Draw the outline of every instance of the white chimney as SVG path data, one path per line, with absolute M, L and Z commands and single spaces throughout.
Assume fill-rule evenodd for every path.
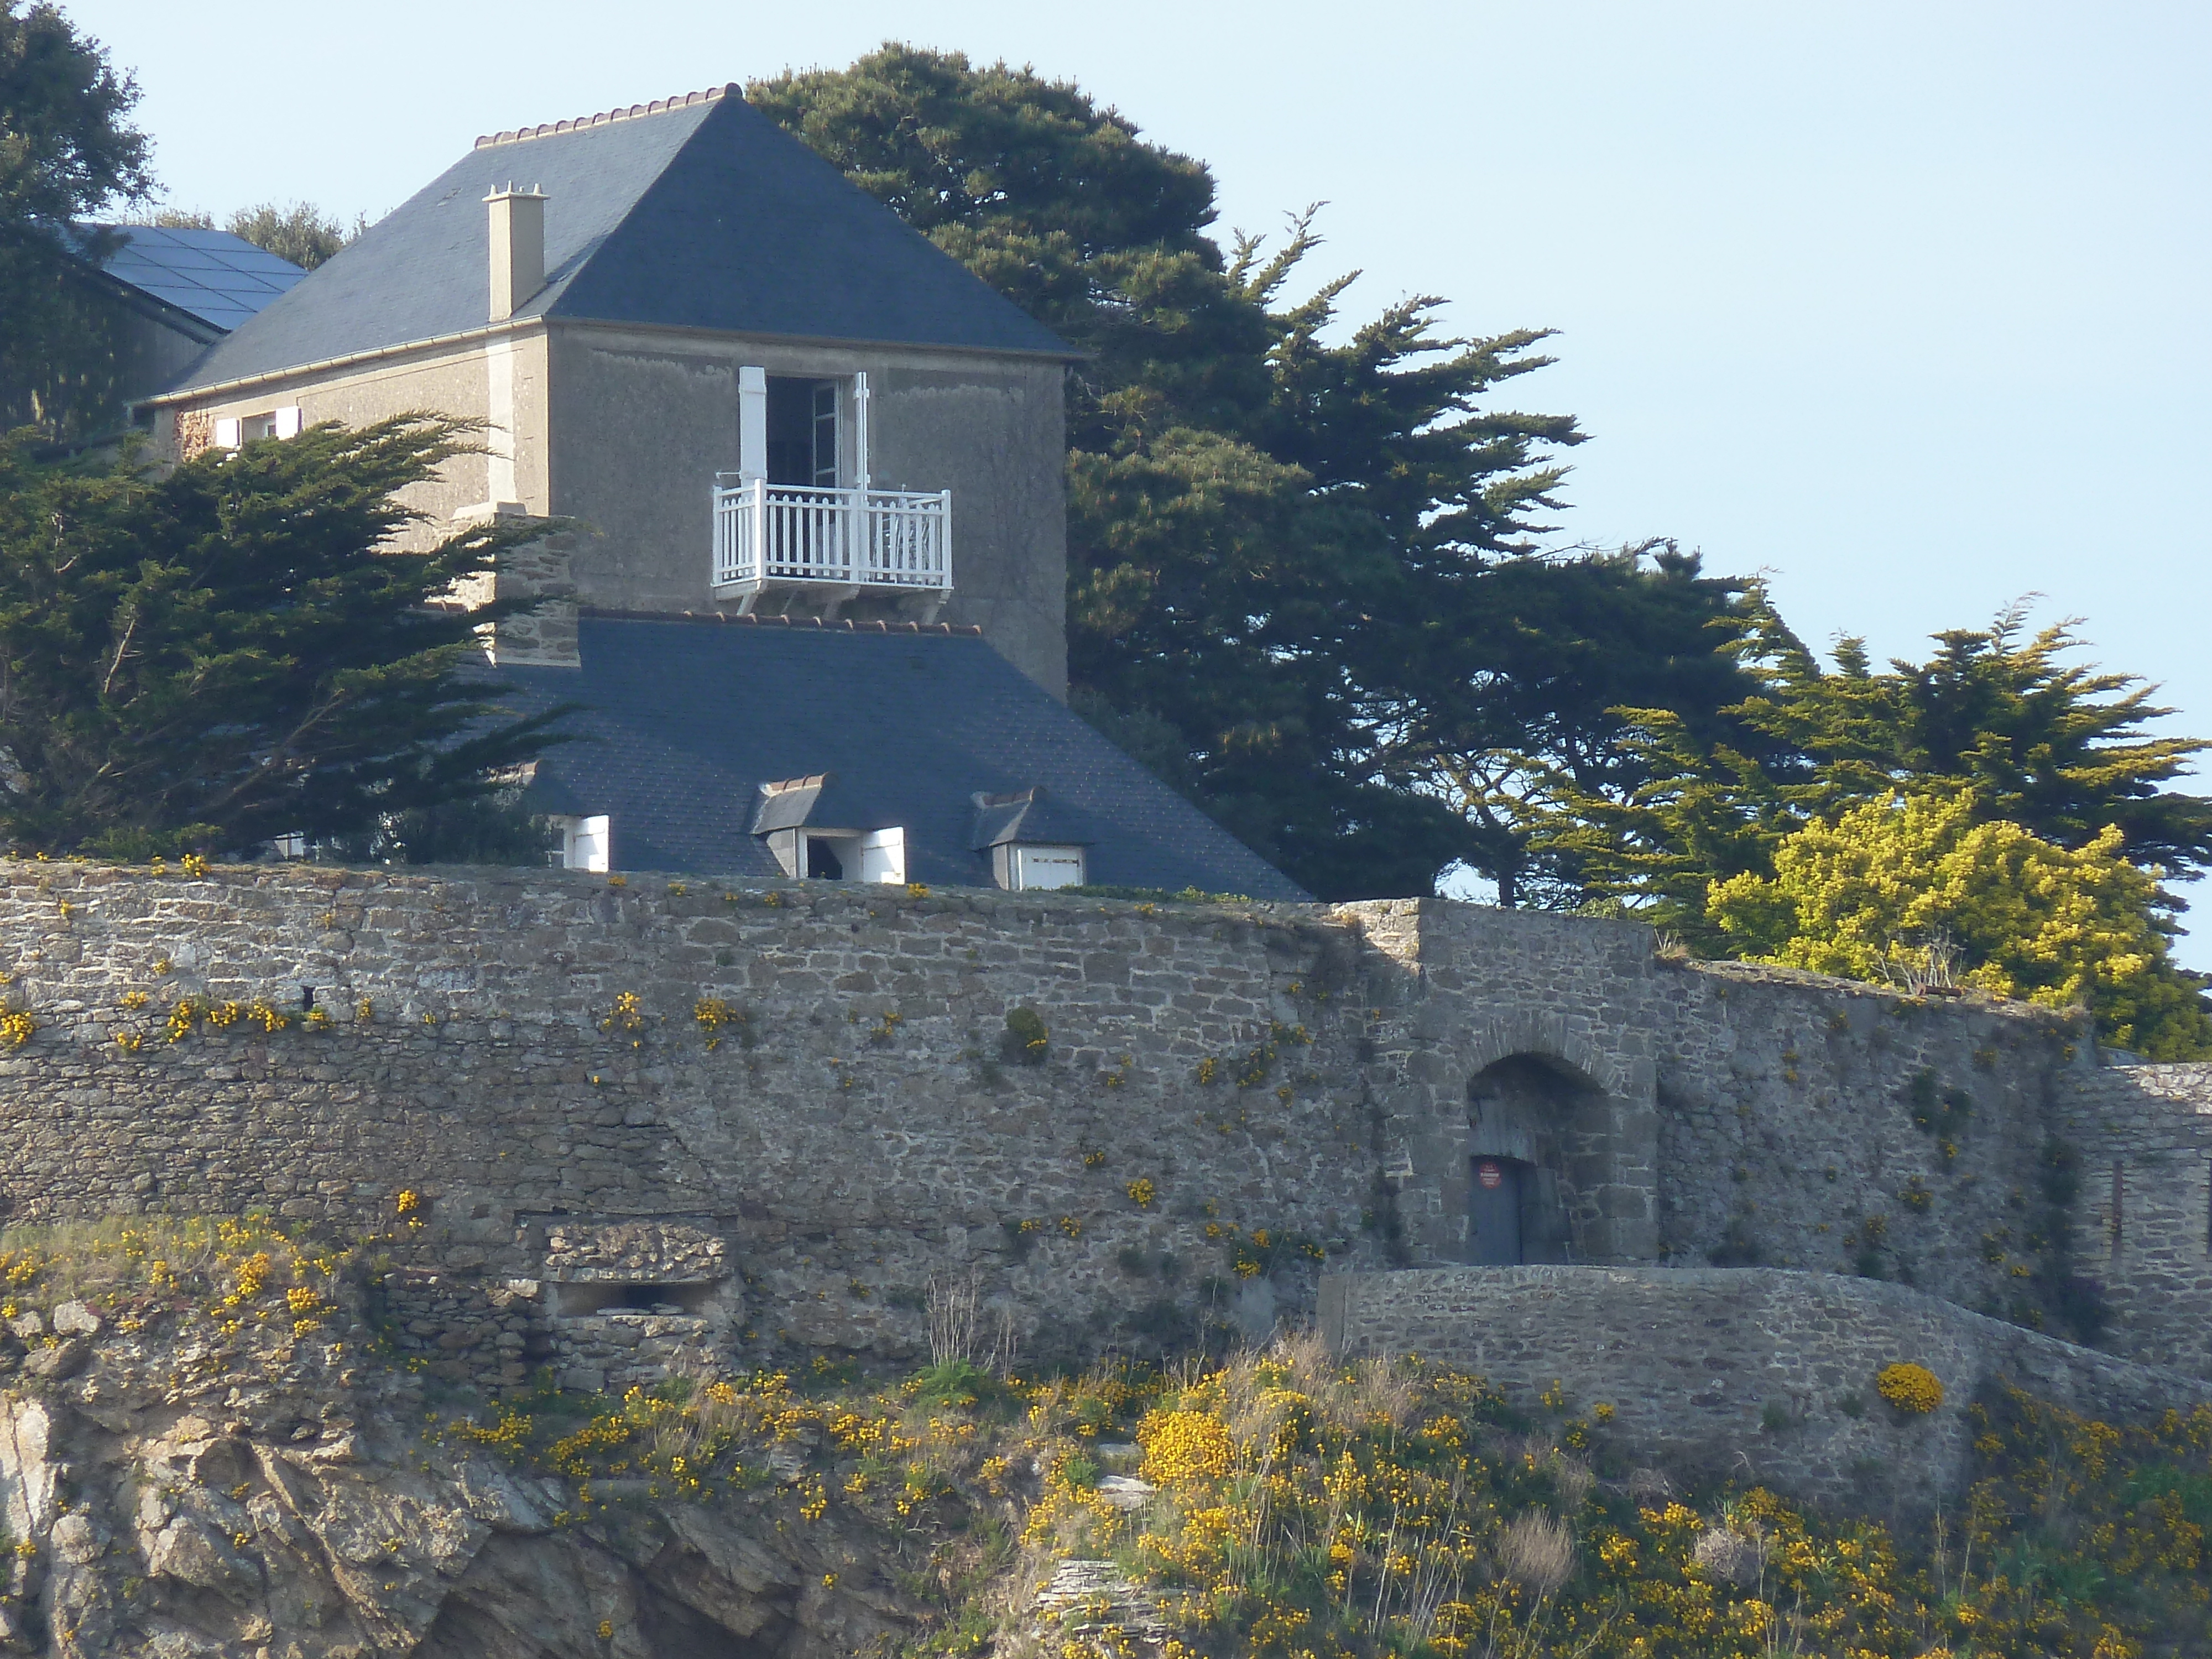
M 485 198 L 489 213 L 489 321 L 507 319 L 544 285 L 545 276 L 544 235 L 545 197 L 536 185 L 525 191 L 512 184 L 497 187 Z

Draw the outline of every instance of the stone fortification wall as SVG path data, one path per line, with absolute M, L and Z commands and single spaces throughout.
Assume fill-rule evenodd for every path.
M 1469 1153 L 1512 1150 L 1486 1139 L 1469 1108 L 1487 1068 L 1516 1054 L 1557 1056 L 1558 1089 L 1536 1107 L 1565 1127 L 1567 1174 L 1589 1208 L 1566 1261 L 1782 1267 L 1899 1279 L 1977 1310 L 2037 1319 L 2042 1201 L 2036 1168 L 2056 1097 L 2097 1073 L 2075 1021 L 2024 1004 L 1904 996 L 1875 988 L 1781 970 L 1673 961 L 1655 955 L 1648 929 L 1468 906 L 1430 903 L 1361 907 L 1367 945 L 1405 963 L 1416 985 L 1400 1018 L 1386 1024 L 1375 1085 L 1410 1247 L 1399 1266 L 1464 1261 Z
M 2093 1073 L 2060 1096 L 2056 1130 L 2077 1153 L 2075 1212 L 2081 1270 L 2102 1284 L 2112 1319 L 2103 1345 L 2145 1360 L 2212 1376 L 2212 1065 L 2114 1066 Z
M 0 863 L 0 969 L 34 1034 L 0 1054 L 0 1220 L 21 1223 L 142 1209 L 234 1212 L 258 1205 L 337 1232 L 391 1227 L 402 1191 L 419 1194 L 393 1282 L 401 1328 L 454 1372 L 513 1379 L 541 1362 L 609 1379 L 717 1344 L 756 1358 L 781 1343 L 910 1356 L 925 1340 L 931 1286 L 974 1285 L 987 1322 L 1038 1347 L 1179 1339 L 1212 1322 L 1256 1334 L 1311 1307 L 1317 1272 L 1465 1261 L 1472 1158 L 1522 1158 L 1557 1225 L 1540 1243 L 1568 1262 L 1863 1266 L 1969 1305 L 2003 1306 L 2022 1261 L 1990 1239 L 2018 1223 L 2053 1100 L 2089 1073 L 2062 1020 L 2028 1009 L 1913 1002 L 1827 981 L 1662 962 L 1644 927 L 1424 902 L 1237 908 L 810 883 L 760 885 L 562 872 L 412 874 L 268 866 L 188 877 L 88 866 Z
M 1859 1501 L 1884 1495 L 1911 1512 L 1960 1497 L 1967 1483 L 1974 1427 L 1967 1409 L 1978 1391 L 2007 1384 L 2107 1422 L 2136 1422 L 2212 1400 L 2212 1382 L 2099 1353 L 1979 1316 L 1900 1285 L 1851 1278 L 1771 1270 L 1532 1267 L 1419 1271 L 1324 1278 L 1320 1298 L 1322 1331 L 1340 1354 L 1413 1353 L 1478 1372 L 1525 1408 L 1566 1380 L 1566 1408 L 1586 1420 L 1601 1403 L 1613 1407 L 1601 1434 L 1625 1453 L 1815 1499 Z M 1898 1410 L 1876 1393 L 1876 1372 L 1899 1361 L 1924 1365 L 1945 1385 L 1942 1404 L 1924 1414 Z
M 800 884 L 725 891 L 706 883 L 566 875 L 452 879 L 295 868 L 222 871 L 199 880 L 88 866 L 15 865 L 0 904 L 0 945 L 36 1035 L 0 1060 L 0 1206 L 17 1223 L 142 1209 L 234 1212 L 256 1205 L 337 1231 L 392 1226 L 403 1190 L 422 1195 L 401 1244 L 403 1321 L 453 1370 L 510 1376 L 544 1358 L 598 1369 L 608 1342 L 682 1332 L 642 1322 L 688 1316 L 705 1270 L 635 1235 L 641 1226 L 720 1241 L 714 1312 L 740 1350 L 788 1343 L 911 1353 L 922 1339 L 930 1282 L 973 1279 L 1033 1346 L 1072 1326 L 1130 1340 L 1186 1334 L 1207 1316 L 1266 1328 L 1276 1298 L 1306 1305 L 1322 1256 L 1382 1260 L 1371 1216 L 1374 1130 L 1358 1047 L 1402 992 L 1389 963 L 1356 961 L 1356 933 L 1316 912 L 1281 915 Z M 629 1285 L 633 1306 L 578 1304 L 580 1291 Z M 174 1010 L 199 1010 L 168 1040 Z
M 1665 1259 L 1678 1265 L 1768 1266 L 1901 1280 L 1982 1313 L 2032 1320 L 2051 1315 L 2039 1300 L 2051 1239 L 2039 1167 L 2057 1099 L 2098 1073 L 2078 1022 L 2025 1004 L 1911 998 L 1869 986 L 1774 970 L 1712 963 L 1685 975 L 1681 1015 L 1662 1029 L 1657 1118 L 1665 1181 Z

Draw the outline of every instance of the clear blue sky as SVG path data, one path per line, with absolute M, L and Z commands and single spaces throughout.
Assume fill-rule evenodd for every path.
M 1703 550 L 1711 569 L 1769 573 L 1784 614 L 1810 641 L 1862 633 L 1879 654 L 1916 653 L 1930 630 L 1978 622 L 2030 592 L 2039 619 L 2079 616 L 2101 662 L 2162 681 L 2182 730 L 2212 733 L 2212 655 L 2205 635 L 2212 195 L 2212 9 L 2188 3 L 1679 3 L 1674 0 L 1534 0 L 1501 4 L 920 3 L 781 7 L 682 3 L 314 5 L 207 9 L 151 0 L 65 0 L 65 9 L 139 76 L 159 170 L 175 205 L 211 210 L 305 198 L 346 216 L 392 207 L 484 132 L 800 66 L 842 64 L 887 37 L 1015 60 L 1078 82 L 1161 141 L 1207 161 L 1220 182 L 1223 225 L 1273 230 L 1286 211 L 1325 200 L 1323 263 L 1366 272 L 1347 301 L 1359 313 L 1412 291 L 1444 295 L 1462 331 L 1553 326 L 1560 360 L 1516 394 L 1585 424 L 1558 539 L 1605 544 L 1663 533 Z M 2212 919 L 2184 956 L 2212 968 Z

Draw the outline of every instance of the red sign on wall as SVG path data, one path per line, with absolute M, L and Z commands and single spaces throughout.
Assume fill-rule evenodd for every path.
M 1498 1188 L 1503 1183 L 1503 1170 L 1500 1164 L 1494 1160 L 1479 1160 L 1476 1165 L 1477 1178 L 1484 1188 L 1492 1190 Z

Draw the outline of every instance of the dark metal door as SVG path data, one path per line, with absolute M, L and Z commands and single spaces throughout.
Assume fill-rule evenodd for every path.
M 1473 1159 L 1469 1249 L 1469 1261 L 1474 1265 L 1521 1265 L 1524 1259 L 1521 1223 L 1522 1165 L 1512 1159 L 1482 1157 Z

